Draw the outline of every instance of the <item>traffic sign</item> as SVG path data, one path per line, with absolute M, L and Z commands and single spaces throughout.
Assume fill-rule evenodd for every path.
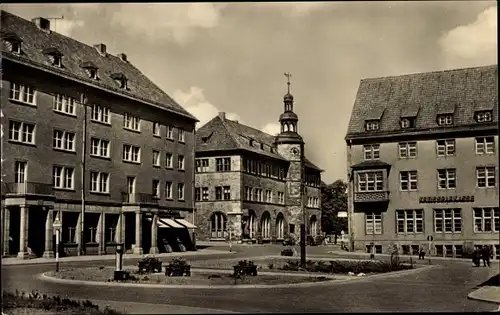
M 343 229 L 341 232 L 341 235 L 344 235 L 345 233 Z
M 427 239 L 429 242 L 433 241 L 433 236 L 429 235 L 427 238 Z

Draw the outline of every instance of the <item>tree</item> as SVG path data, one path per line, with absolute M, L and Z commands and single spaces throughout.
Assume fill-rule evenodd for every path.
M 320 187 L 321 189 L 321 217 L 322 231 L 328 234 L 335 234 L 335 243 L 337 237 L 343 229 L 347 233 L 348 225 L 347 218 L 338 218 L 338 211 L 347 211 L 347 183 L 346 183 L 339 179 L 333 183 L 328 185 L 322 182 Z

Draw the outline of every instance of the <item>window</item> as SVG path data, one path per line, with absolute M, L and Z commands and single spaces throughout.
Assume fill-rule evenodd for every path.
M 400 172 L 400 189 L 403 191 L 414 191 L 418 189 L 417 172 L 418 171 L 404 171 Z
M 404 143 L 399 143 L 399 157 L 402 158 L 412 158 L 417 157 L 417 143 L 415 142 L 402 142 Z
M 372 172 L 358 173 L 358 191 L 360 192 L 373 191 L 383 191 L 383 172 L 379 171 L 375 172 Z
M 208 172 L 209 163 L 209 159 L 196 159 L 196 172 L 200 173 L 203 172 Z
M 201 196 L 203 201 L 205 201 L 209 200 L 209 188 L 207 187 L 202 187 L 201 190 Z
M 486 208 L 474 208 L 474 232 L 500 232 L 500 212 L 498 207 L 490 207 Z
M 453 115 L 451 114 L 447 114 L 445 115 L 439 115 L 437 118 L 437 122 L 439 126 L 453 125 Z
M 456 170 L 454 169 L 439 169 L 438 172 L 438 189 L 455 189 L 456 187 Z
M 363 147 L 364 151 L 364 159 L 367 160 L 378 160 L 380 157 L 380 145 L 376 144 L 372 145 L 366 145 Z
M 76 102 L 74 98 L 61 94 L 56 94 L 55 96 L 54 94 L 53 106 L 53 110 L 57 112 L 66 113 L 66 114 L 75 115 L 75 102 Z
M 254 188 L 253 191 L 253 199 L 251 200 L 259 202 L 263 202 L 263 200 L 262 189 L 258 188 Z
M 494 137 L 479 137 L 475 139 L 475 146 L 476 154 L 480 155 L 487 154 L 494 154 Z
M 478 167 L 476 169 L 477 187 L 482 188 L 487 188 L 494 187 L 496 186 L 496 182 L 495 167 Z
M 109 150 L 110 142 L 107 140 L 100 139 L 96 138 L 91 138 L 91 150 L 90 155 L 93 156 L 109 158 Z
M 139 118 L 128 113 L 125 113 L 124 116 L 124 128 L 135 131 L 140 131 L 140 118 Z
M 173 140 L 173 127 L 171 126 L 166 126 L 166 138 L 170 140 Z
M 98 77 L 98 69 L 94 68 L 87 68 L 88 72 L 89 78 L 93 79 L 97 79 Z
M 173 160 L 172 156 L 173 157 L 171 153 L 167 153 L 165 154 L 166 168 L 168 168 L 172 169 L 173 167 Z
M 231 199 L 231 195 L 230 186 L 219 186 L 215 187 L 215 199 L 218 200 L 229 200 Z
M 15 54 L 21 54 L 21 42 L 20 42 L 16 40 L 11 40 L 10 43 L 11 47 L 10 51 Z
M 154 198 L 160 198 L 160 181 L 155 179 L 152 182 L 152 193 Z
M 219 212 L 216 212 L 212 214 L 210 219 L 211 223 L 211 238 L 225 238 L 225 237 L 227 233 L 227 220 L 224 214 Z
M 14 177 L 15 183 L 25 183 L 25 182 L 27 179 L 27 162 L 21 161 L 16 161 L 15 164 L 15 179 Z
M 436 145 L 437 143 L 437 156 L 442 156 L 440 157 L 447 156 L 454 156 L 455 154 L 455 140 L 453 139 L 450 139 L 446 140 L 437 140 Z
M 136 178 L 132 176 L 128 176 L 127 179 L 127 193 L 130 194 L 135 194 L 136 182 Z
M 197 187 L 195 189 L 195 201 L 200 201 L 201 199 L 201 188 Z
M 140 163 L 140 147 L 126 144 L 124 144 L 123 147 L 123 160 L 127 162 Z
M 402 130 L 403 129 L 410 128 L 414 128 L 415 126 L 415 118 L 402 118 L 400 122 Z
M 382 217 L 381 213 L 376 213 L 370 212 L 372 213 L 366 213 L 365 216 L 365 227 L 366 233 L 367 235 L 378 234 L 382 234 Z
M 160 125 L 159 123 L 155 122 L 153 122 L 153 135 L 156 136 L 160 137 L 161 130 Z
M 159 167 L 161 166 L 160 151 L 153 150 L 152 157 L 152 165 L 155 167 Z
M 53 65 L 58 67 L 62 67 L 62 56 L 54 54 L 53 56 L 52 54 L 52 63 Z
M 219 172 L 231 171 L 231 158 L 229 157 L 225 158 L 216 158 L 216 171 Z
M 397 210 L 397 233 L 423 233 L 423 210 Z
M 74 189 L 74 168 L 59 166 L 54 166 L 53 169 L 53 186 L 54 188 L 65 189 Z
M 434 209 L 435 233 L 462 233 L 462 224 L 461 209 Z
M 30 144 L 34 144 L 35 142 L 34 131 L 35 133 L 35 125 L 27 123 L 15 121 L 9 121 L 9 140 L 22 143 Z
M 366 131 L 374 131 L 379 130 L 379 121 L 377 120 L 373 120 L 375 121 L 368 121 L 365 123 L 365 127 Z
M 91 182 L 90 192 L 99 193 L 109 193 L 109 175 L 108 173 L 98 172 L 90 172 Z
M 11 82 L 9 99 L 14 100 L 25 103 L 33 105 L 37 104 L 36 103 L 36 98 L 35 96 L 36 92 L 33 86 Z
M 75 138 L 75 133 L 66 131 L 58 130 L 54 130 L 53 135 L 53 148 L 61 150 L 70 151 L 74 152 L 75 150 L 74 142 Z
M 272 191 L 270 190 L 266 190 L 265 193 L 265 201 L 268 203 L 272 203 Z
M 180 170 L 184 170 L 185 159 L 183 155 L 178 155 L 178 169 Z
M 245 186 L 245 200 L 250 201 L 252 200 L 252 188 L 248 186 Z
M 118 216 L 116 215 L 106 215 L 106 230 L 105 241 L 111 243 L 115 243 L 117 240 L 116 236 L 117 236 L 116 232 L 116 228 L 119 227 L 118 222 Z
M 183 183 L 178 183 L 178 200 L 184 200 L 185 196 L 184 198 L 184 187 L 185 187 Z
M 475 115 L 475 119 L 477 123 L 491 122 L 492 120 L 492 111 L 477 111 Z
M 108 107 L 105 107 L 100 105 L 94 104 L 92 108 L 92 115 L 91 120 L 107 124 L 110 124 L 110 112 Z
M 283 192 L 278 192 L 278 201 L 280 204 L 284 204 L 285 203 L 284 194 Z
M 185 142 L 185 130 L 181 128 L 178 128 L 178 141 L 181 142 Z
M 226 200 L 230 200 L 231 198 L 231 193 L 230 186 L 223 186 L 223 199 Z
M 172 196 L 172 182 L 167 182 L 169 181 L 165 182 L 165 198 L 168 199 L 173 199 Z

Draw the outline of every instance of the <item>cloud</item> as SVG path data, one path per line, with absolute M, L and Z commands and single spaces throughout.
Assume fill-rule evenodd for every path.
M 479 14 L 473 23 L 459 26 L 453 29 L 440 38 L 439 42 L 445 57 L 445 61 L 449 67 L 461 67 L 497 63 L 497 10 L 496 6 L 492 6 Z
M 51 29 L 60 34 L 70 37 L 74 29 L 82 27 L 86 24 L 81 20 L 74 20 L 66 19 L 58 20 L 60 19 L 56 20 L 51 20 Z
M 220 11 L 225 7 L 209 3 L 156 3 L 146 4 L 130 3 L 128 4 L 122 4 L 113 12 L 111 22 L 121 26 L 123 31 L 142 36 L 153 41 L 156 40 L 167 39 L 176 41 L 183 44 L 189 41 L 194 30 L 201 28 L 211 28 L 215 27 L 219 24 L 220 16 Z
M 219 111 L 216 106 L 215 106 L 206 100 L 203 89 L 196 87 L 190 87 L 190 91 L 185 92 L 178 90 L 173 93 L 173 98 L 200 121 L 197 125 L 197 128 L 201 127 L 217 115 L 218 115 Z M 240 117 L 238 114 L 230 112 L 231 113 L 226 113 L 226 118 L 232 120 L 236 120 L 240 121 Z
M 275 9 L 279 9 L 286 15 L 293 17 L 298 17 L 305 16 L 313 12 L 320 11 L 329 8 L 333 8 L 339 4 L 328 2 L 258 2 L 253 4 L 263 8 Z
M 281 127 L 279 123 L 266 123 L 261 129 L 262 131 L 271 135 L 276 135 L 281 132 Z

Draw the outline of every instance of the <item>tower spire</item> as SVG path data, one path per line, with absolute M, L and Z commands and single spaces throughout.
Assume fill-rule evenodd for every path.
M 291 84 L 290 79 L 292 76 L 293 75 L 289 72 L 287 73 L 285 72 L 284 74 L 287 78 L 287 94 L 290 94 L 290 86 Z

